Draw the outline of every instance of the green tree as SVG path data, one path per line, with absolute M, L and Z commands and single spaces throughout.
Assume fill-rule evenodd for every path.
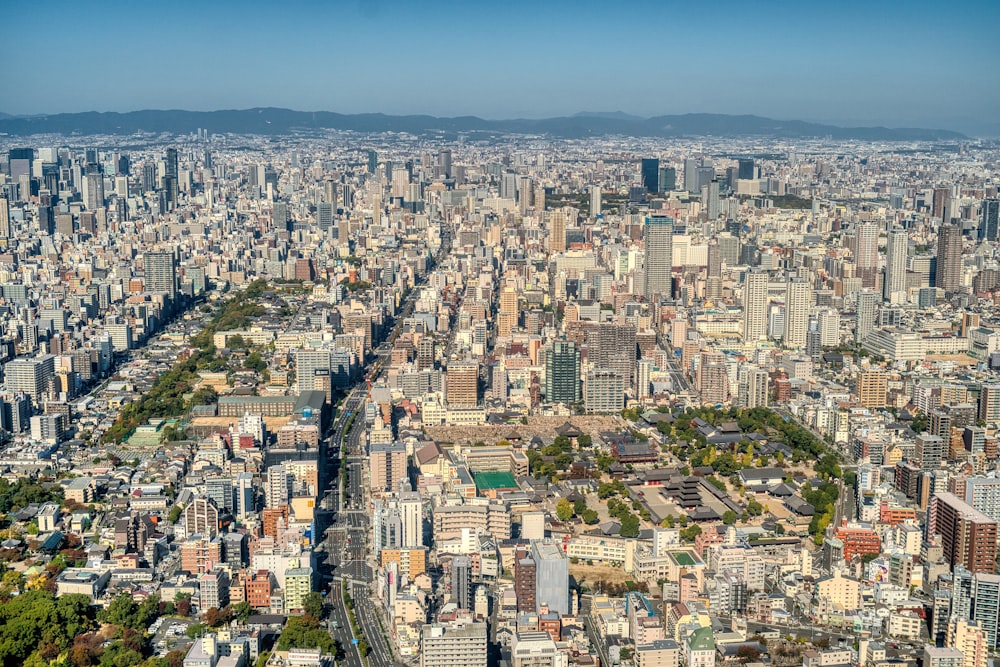
M 585 499 L 579 496 L 574 502 L 573 507 L 575 515 L 582 515 L 587 508 L 587 504 Z
M 581 517 L 585 524 L 590 525 L 596 524 L 599 520 L 599 516 L 598 512 L 592 509 L 588 508 L 582 512 Z
M 621 537 L 634 538 L 639 536 L 639 526 L 640 528 L 639 518 L 633 514 L 630 513 L 620 519 L 621 523 L 621 527 L 619 533 Z
M 183 507 L 180 505 L 174 505 L 170 510 L 167 518 L 168 522 L 172 524 L 176 523 L 179 519 L 183 511 Z
M 680 530 L 680 537 L 687 542 L 692 542 L 703 532 L 699 525 L 695 524 Z
M 736 513 L 732 510 L 726 510 L 722 516 L 722 520 L 725 525 L 734 525 L 738 518 Z
M 294 648 L 319 648 L 325 653 L 332 653 L 335 649 L 333 638 L 325 630 L 321 628 L 318 620 L 310 615 L 289 617 L 277 644 L 277 650 L 284 651 Z
M 589 447 L 593 445 L 592 437 L 588 434 L 581 434 L 577 439 L 577 443 L 579 447 Z
M 317 619 L 321 619 L 323 616 L 323 596 L 318 592 L 312 591 L 303 598 L 303 609 L 305 613 Z
M 559 520 L 563 522 L 569 521 L 573 516 L 574 512 L 572 503 L 566 498 L 561 498 L 558 502 L 556 508 L 556 513 Z

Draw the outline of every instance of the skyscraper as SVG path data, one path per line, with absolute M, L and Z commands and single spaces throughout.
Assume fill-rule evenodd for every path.
M 873 222 L 864 222 L 858 225 L 855 238 L 856 242 L 856 251 L 855 255 L 858 274 L 862 281 L 862 288 L 874 288 L 877 282 L 878 248 L 879 227 Z
M 717 240 L 714 240 L 709 243 L 707 253 L 706 299 L 713 301 L 720 299 L 722 291 L 721 272 L 722 256 L 721 249 Z
M 996 198 L 984 200 L 982 206 L 982 214 L 978 232 L 978 240 L 995 241 L 1000 240 L 1000 199 Z
M 644 158 L 641 162 L 641 174 L 642 184 L 648 192 L 658 192 L 659 184 L 659 159 L 651 158 Z
M 863 290 L 858 293 L 857 300 L 857 317 L 855 333 L 855 339 L 857 343 L 863 342 L 865 337 L 874 330 L 878 298 L 876 294 L 870 290 Z
M 164 166 L 164 175 L 176 179 L 179 173 L 178 162 L 178 156 L 176 148 L 167 148 Z
M 658 191 L 662 193 L 676 190 L 676 170 L 672 167 L 661 167 L 659 170 L 659 180 Z
M 954 292 L 959 289 L 961 282 L 962 232 L 960 227 L 952 224 L 946 224 L 939 227 L 937 246 L 937 256 L 936 287 L 943 289 L 947 293 Z
M 144 253 L 143 264 L 145 276 L 145 286 L 147 292 L 167 294 L 171 300 L 175 298 L 177 293 L 177 269 L 175 256 L 172 252 L 159 251 Z
M 550 252 L 562 252 L 566 250 L 566 215 L 562 208 L 551 211 L 550 218 Z
M 883 287 L 883 299 L 888 302 L 894 294 L 906 291 L 906 269 L 908 234 L 904 229 L 891 229 L 888 234 L 886 250 L 886 266 Z
M 810 284 L 801 278 L 790 278 L 786 284 L 785 313 L 784 341 L 785 347 L 800 348 L 805 345 L 808 326 L 808 320 L 812 304 L 812 292 Z
M 753 180 L 756 176 L 755 162 L 752 158 L 748 159 L 742 158 L 738 160 L 738 179 L 743 180 Z
M 656 215 L 646 217 L 644 228 L 645 256 L 645 279 L 644 294 L 646 298 L 652 300 L 656 295 L 669 296 L 672 291 L 672 267 L 674 219 L 668 216 Z
M 743 338 L 744 342 L 755 342 L 766 335 L 767 325 L 768 275 L 765 271 L 754 270 L 745 274 L 744 281 L 743 306 L 744 310 L 744 325 Z
M 698 176 L 697 172 L 699 167 L 698 160 L 692 158 L 684 159 L 684 186 L 686 191 L 690 193 L 698 192 L 700 189 L 698 182 Z
M 597 185 L 593 185 L 590 189 L 590 217 L 595 218 L 601 214 L 602 204 L 602 193 L 601 186 Z
M 545 359 L 546 364 L 545 391 L 546 401 L 551 402 L 573 403 L 581 400 L 580 371 L 580 351 L 574 341 L 557 340 L 553 342 L 552 347 L 548 352 Z

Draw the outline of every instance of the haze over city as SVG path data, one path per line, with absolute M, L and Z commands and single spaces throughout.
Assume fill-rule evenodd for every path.
M 167 3 L 114 3 L 102 12 L 85 3 L 55 2 L 56 22 L 30 2 L 8 3 L 4 22 L 19 29 L 7 31 L 0 52 L 7 65 L 0 73 L 0 112 L 19 114 L 150 109 L 212 110 L 272 106 L 302 110 L 502 118 L 560 116 L 585 111 L 622 111 L 643 116 L 696 112 L 743 114 L 851 125 L 945 128 L 976 135 L 999 133 L 996 119 L 1000 106 L 1000 54 L 993 29 L 1000 21 L 1000 4 L 989 2 L 728 2 L 547 2 L 469 3 L 446 0 L 438 2 L 192 2 Z

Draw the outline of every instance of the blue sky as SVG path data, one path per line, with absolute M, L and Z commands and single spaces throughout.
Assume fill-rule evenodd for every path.
M 274 105 L 303 110 L 474 115 L 490 118 L 542 117 L 588 110 L 620 110 L 644 116 L 688 112 L 744 113 L 845 124 L 944 127 L 975 132 L 984 127 L 1000 128 L 1000 2 L 933 2 L 885 0 L 826 2 L 713 1 L 523 2 L 339 0 L 101 2 L 6 0 L 0 52 L 0 111 L 18 114 L 172 108 L 204 110 Z

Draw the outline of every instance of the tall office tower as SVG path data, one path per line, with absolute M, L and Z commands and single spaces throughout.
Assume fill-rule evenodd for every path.
M 104 176 L 100 173 L 92 173 L 85 176 L 87 192 L 85 204 L 88 210 L 93 211 L 104 207 L 105 198 L 104 181 Z
M 502 175 L 500 186 L 500 194 L 501 198 L 513 200 L 516 199 L 517 193 L 517 175 L 511 172 L 507 172 Z
M 676 170 L 672 167 L 661 167 L 659 170 L 659 178 L 658 191 L 662 193 L 671 192 L 676 190 Z
M 272 223 L 275 230 L 283 230 L 287 229 L 289 219 L 287 202 L 280 200 L 275 200 L 272 205 Z
M 451 602 L 455 603 L 459 609 L 472 610 L 473 606 L 472 561 L 468 556 L 455 556 L 451 562 Z
M 727 232 L 719 235 L 717 238 L 723 262 L 729 267 L 737 266 L 740 262 L 741 252 L 741 242 L 739 237 Z
M 501 289 L 499 296 L 499 308 L 497 318 L 497 333 L 499 337 L 508 337 L 513 329 L 518 326 L 519 320 L 518 295 L 514 287 L 506 286 Z
M 642 184 L 647 192 L 658 192 L 659 182 L 659 159 L 651 158 L 645 158 L 641 160 L 641 174 Z
M 406 445 L 401 442 L 394 443 L 378 443 L 371 445 L 369 456 L 371 489 L 380 492 L 392 491 L 396 490 L 401 482 L 407 480 L 407 458 Z
M 157 182 L 156 165 L 151 163 L 147 163 L 143 165 L 141 180 L 142 193 L 152 192 L 156 190 Z
M 418 370 L 433 369 L 435 361 L 435 346 L 434 341 L 427 333 L 419 339 L 417 346 L 416 361 Z
M 487 667 L 487 623 L 444 624 L 436 623 L 422 626 L 420 644 L 420 667 Z
M 804 346 L 808 327 L 808 320 L 812 305 L 812 294 L 811 285 L 802 278 L 790 278 L 786 284 L 785 313 L 784 342 L 785 347 L 794 348 L 800 348 Z
M 478 403 L 478 387 L 479 365 L 474 362 L 453 362 L 448 364 L 446 372 L 446 399 L 449 407 L 475 407 Z
M 862 281 L 862 287 L 869 288 L 875 288 L 877 280 L 879 226 L 871 222 L 863 222 L 857 226 L 855 238 L 856 246 L 855 258 L 857 270 L 857 275 Z
M 401 538 L 401 547 L 410 548 L 423 546 L 423 502 L 419 493 L 412 491 L 404 491 L 400 493 L 398 503 L 402 525 Z
M 373 174 L 377 171 L 378 163 L 378 156 L 376 151 L 372 150 L 367 150 L 367 168 L 369 174 Z
M 645 274 L 644 296 L 650 301 L 658 295 L 670 297 L 672 290 L 672 267 L 674 219 L 668 216 L 656 215 L 646 217 L 644 226 L 645 260 L 644 270 Z
M 961 566 L 973 573 L 983 573 L 990 574 L 994 573 L 997 550 L 997 523 L 953 494 L 945 492 L 936 494 L 931 500 L 927 520 L 927 536 L 940 535 L 944 558 L 952 567 Z
M 980 390 L 978 410 L 978 419 L 990 423 L 995 423 L 1000 421 L 1000 384 L 983 384 Z
M 164 164 L 165 176 L 170 176 L 176 179 L 179 175 L 178 160 L 178 154 L 176 148 L 168 148 L 166 151 L 165 163 Z
M 859 292 L 857 296 L 857 318 L 855 332 L 855 342 L 862 343 L 867 335 L 873 331 L 875 326 L 877 310 L 878 296 L 870 290 L 865 289 Z
M 328 378 L 331 370 L 331 357 L 329 349 L 313 349 L 305 348 L 295 351 L 296 377 L 297 389 L 299 393 L 319 389 L 321 378 Z
M 638 361 L 636 365 L 636 381 L 635 385 L 637 398 L 641 399 L 651 397 L 651 386 L 652 372 L 654 365 L 653 359 L 643 358 Z
M 721 298 L 722 290 L 722 272 L 721 268 L 722 264 L 722 255 L 720 246 L 717 240 L 714 240 L 709 243 L 707 251 L 706 299 L 715 302 Z
M 932 216 L 944 222 L 945 214 L 950 197 L 950 189 L 946 187 L 939 187 L 933 189 L 932 204 Z
M 564 209 L 560 208 L 550 212 L 550 252 L 554 253 L 565 251 L 567 246 L 566 241 L 566 215 Z
M 320 202 L 317 206 L 317 225 L 318 227 L 324 235 L 328 234 L 330 229 L 333 225 L 333 211 L 334 205 L 330 202 Z
M 446 179 L 452 178 L 452 151 L 449 149 L 442 149 L 438 155 L 438 168 L 440 175 Z
M 962 232 L 960 226 L 949 224 L 940 226 L 938 234 L 937 248 L 936 287 L 943 289 L 947 293 L 956 292 L 960 287 L 961 282 L 962 258 Z
M 145 287 L 147 292 L 156 293 L 166 293 L 172 301 L 177 296 L 177 269 L 176 258 L 172 252 L 162 251 L 144 253 L 143 263 L 145 278 Z
M 996 198 L 985 199 L 982 204 L 982 214 L 978 232 L 978 239 L 994 242 L 1000 240 L 1000 199 Z
M 700 187 L 698 183 L 698 175 L 697 173 L 699 166 L 698 160 L 690 158 L 684 160 L 684 185 L 686 192 L 693 193 L 700 191 Z
M 6 388 L 14 393 L 21 392 L 30 396 L 34 405 L 40 406 L 42 397 L 47 390 L 50 383 L 55 376 L 55 358 L 51 353 L 31 358 L 21 358 L 13 359 L 4 366 Z
M 7 239 L 11 237 L 11 231 L 9 211 L 9 201 L 4 197 L 0 197 L 0 239 Z
M 753 270 L 746 273 L 744 279 L 743 305 L 744 315 L 743 342 L 755 342 L 766 335 L 767 327 L 768 281 L 768 274 L 760 270 Z
M 288 504 L 292 493 L 293 477 L 283 464 L 268 466 L 266 473 L 266 482 L 264 490 L 265 502 L 267 507 L 273 509 Z
M 891 229 L 888 234 L 886 250 L 886 266 L 883 287 L 883 299 L 888 302 L 894 294 L 906 291 L 906 267 L 908 240 L 908 233 L 902 229 Z
M 586 335 L 586 341 L 588 348 L 588 358 L 594 368 L 615 371 L 622 379 L 626 389 L 630 389 L 633 385 L 635 366 L 637 355 L 636 329 L 634 325 L 629 323 L 618 324 L 614 323 L 603 323 L 589 329 Z
M 703 210 L 705 210 L 709 221 L 715 221 L 719 216 L 720 209 L 719 194 L 719 182 L 713 179 L 709 182 L 704 184 L 701 189 Z
M 752 158 L 748 159 L 742 158 L 738 160 L 738 179 L 743 180 L 753 180 L 756 176 L 756 169 L 754 160 Z
M 563 616 L 570 615 L 568 559 L 559 542 L 536 540 L 531 543 L 532 558 L 535 564 L 536 571 L 535 584 L 536 613 L 543 605 Z
M 856 379 L 855 392 L 860 403 L 864 406 L 870 408 L 884 408 L 886 404 L 887 388 L 887 375 L 883 369 L 875 367 L 869 367 L 859 372 Z
M 696 174 L 697 182 L 695 192 L 700 192 L 702 187 L 714 180 L 715 180 L 715 168 L 710 164 L 697 167 Z
M 977 622 L 962 618 L 952 618 L 948 623 L 945 646 L 960 650 L 963 656 L 961 667 L 986 667 L 987 663 L 989 650 L 987 633 Z
M 593 185 L 590 189 L 590 217 L 595 218 L 601 214 L 602 210 L 602 188 L 598 185 Z
M 547 402 L 574 403 L 581 400 L 580 372 L 580 350 L 574 341 L 556 340 L 552 345 L 545 358 L 546 373 L 545 382 L 545 397 Z

